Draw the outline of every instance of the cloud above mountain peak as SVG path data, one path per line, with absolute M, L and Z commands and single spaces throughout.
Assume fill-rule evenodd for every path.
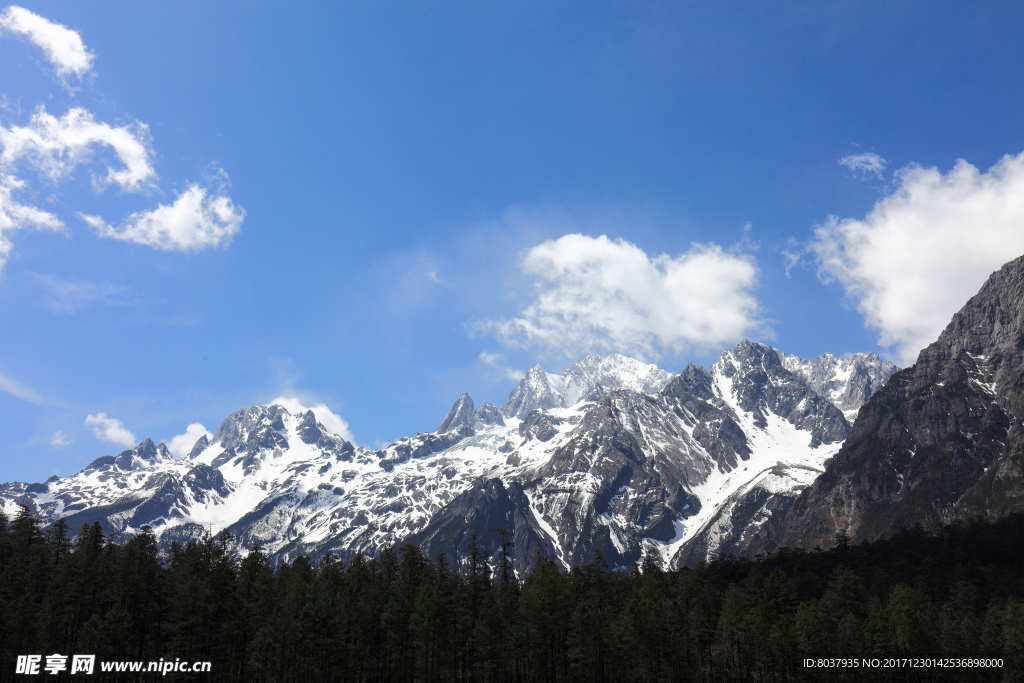
M 911 164 L 897 173 L 898 188 L 880 200 L 863 219 L 831 217 L 817 228 L 812 248 L 818 258 L 821 279 L 838 281 L 855 301 L 867 325 L 878 330 L 880 344 L 893 348 L 899 365 L 912 365 L 921 349 L 936 339 L 954 314 L 1001 265 L 1024 252 L 1024 154 L 1006 155 L 985 173 L 961 158 L 948 173 Z
M 758 302 L 752 293 L 758 282 L 758 269 L 751 255 L 721 248 L 713 243 L 691 245 L 690 251 L 674 256 L 663 254 L 652 257 L 635 244 L 603 235 L 596 238 L 581 234 L 570 234 L 542 243 L 528 250 L 521 259 L 520 270 L 534 282 L 535 296 L 513 319 L 485 323 L 504 343 L 512 347 L 549 348 L 570 357 L 592 352 L 618 352 L 645 358 L 656 358 L 665 353 L 678 353 L 691 348 L 703 349 L 736 342 L 761 327 Z

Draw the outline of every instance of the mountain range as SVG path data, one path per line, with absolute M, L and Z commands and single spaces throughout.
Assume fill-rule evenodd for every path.
M 112 540 L 123 541 L 148 524 L 163 548 L 227 529 L 237 553 L 259 544 L 275 561 L 333 553 L 346 560 L 358 553 L 372 555 L 385 544 L 415 543 L 431 554 L 464 555 L 470 529 L 476 531 L 484 548 L 496 548 L 495 529 L 504 528 L 513 535 L 516 569 L 523 572 L 538 553 L 568 567 L 587 562 L 598 549 L 612 566 L 627 566 L 650 553 L 668 568 L 691 564 L 716 552 L 733 552 L 747 544 L 752 533 L 819 477 L 848 434 L 855 411 L 897 368 L 872 354 L 806 360 L 745 340 L 707 369 L 691 364 L 676 374 L 622 355 L 588 356 L 558 375 L 534 366 L 499 407 L 462 394 L 434 432 L 413 434 L 376 451 L 355 445 L 328 431 L 310 411 L 294 415 L 280 405 L 254 406 L 228 415 L 212 439 L 202 436 L 186 457 L 176 459 L 164 445 L 145 440 L 133 449 L 99 458 L 76 474 L 35 484 L 17 482 L 0 485 L 0 498 L 8 515 L 23 505 L 46 524 L 63 516 L 72 528 L 99 521 Z

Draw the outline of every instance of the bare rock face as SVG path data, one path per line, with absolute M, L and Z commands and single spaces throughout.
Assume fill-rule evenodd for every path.
M 492 426 L 505 426 L 504 420 L 498 408 L 493 403 L 483 403 L 477 411 L 476 415 L 476 419 L 480 421 L 483 425 Z
M 529 565 L 524 559 L 550 555 L 551 549 L 530 510 L 530 504 L 520 484 L 512 482 L 507 485 L 496 477 L 479 483 L 454 499 L 430 526 L 409 536 L 406 540 L 422 549 L 427 556 L 433 557 L 440 553 L 455 560 L 464 555 L 470 533 L 477 532 L 480 546 L 493 562 L 500 542 L 495 533 L 497 529 L 506 529 L 514 546 L 514 567 L 520 574 L 525 573 Z
M 1024 360 L 1024 260 L 1024 256 L 1002 266 L 953 318 L 937 340 L 921 352 L 915 365 L 896 373 L 863 406 L 845 444 L 820 477 L 789 507 L 763 526 L 749 547 L 753 551 L 789 546 L 829 547 L 838 532 L 847 533 L 853 540 L 872 539 L 893 534 L 919 523 L 930 529 L 958 518 L 980 515 L 993 519 L 1024 508 Z
M 454 404 L 445 418 L 435 431 L 435 433 L 441 434 L 452 430 L 456 430 L 462 427 L 472 428 L 476 418 L 474 402 L 468 393 L 463 393 L 458 400 Z
M 302 442 L 306 444 L 315 444 L 322 438 L 324 434 L 319 427 L 315 416 L 312 410 L 308 410 L 303 416 L 301 421 L 298 427 L 297 432 Z

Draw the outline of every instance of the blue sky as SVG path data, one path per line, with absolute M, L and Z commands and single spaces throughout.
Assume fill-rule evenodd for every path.
M 283 397 L 310 407 L 368 447 L 435 426 L 463 390 L 480 402 L 502 403 L 519 373 L 536 363 L 557 372 L 587 352 L 623 352 L 678 372 L 689 360 L 705 365 L 745 336 L 805 357 L 872 351 L 907 364 L 996 267 L 1024 252 L 1024 10 L 1019 3 L 580 3 L 132 3 L 11 5 L 0 16 L 0 478 L 35 481 L 76 471 L 93 459 L 147 437 L 181 446 L 237 409 Z

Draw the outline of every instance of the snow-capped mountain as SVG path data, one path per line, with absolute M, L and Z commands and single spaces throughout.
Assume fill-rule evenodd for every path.
M 582 400 L 595 400 L 608 391 L 622 389 L 651 394 L 659 392 L 672 378 L 672 374 L 655 366 L 616 353 L 606 357 L 596 356 L 587 356 L 559 375 L 548 373 L 539 365 L 532 368 L 511 393 L 499 411 L 505 417 L 523 419 L 533 410 L 571 407 Z
M 373 553 L 385 544 L 417 543 L 430 553 L 463 554 L 468 529 L 476 529 L 488 548 L 498 527 L 513 532 L 517 569 L 524 570 L 538 553 L 570 566 L 586 561 L 599 548 L 611 565 L 626 565 L 651 552 L 666 566 L 679 566 L 736 546 L 777 507 L 814 481 L 850 430 L 842 410 L 854 410 L 859 392 L 871 391 L 892 367 L 869 355 L 845 364 L 829 356 L 806 362 L 757 343 L 743 342 L 706 370 L 691 363 L 679 376 L 625 356 L 587 357 L 557 376 L 536 366 L 521 380 L 500 408 L 462 394 L 434 432 L 414 434 L 375 451 L 351 444 L 318 423 L 312 411 L 294 415 L 280 405 L 250 407 L 228 416 L 212 439 L 200 438 L 187 457 L 175 459 L 164 445 L 147 440 L 120 455 L 99 458 L 77 474 L 39 484 L 0 484 L 0 501 L 9 515 L 22 503 L 48 523 L 63 515 L 72 528 L 98 520 L 115 540 L 122 540 L 145 524 L 151 526 L 164 547 L 228 529 L 240 553 L 258 543 L 276 560 L 332 552 L 344 558 Z
M 804 380 L 819 394 L 826 397 L 842 410 L 848 421 L 852 424 L 856 418 L 859 409 L 887 380 L 898 368 L 894 363 L 883 361 L 874 353 L 858 353 L 841 359 L 831 354 L 824 354 L 810 361 L 780 352 L 784 367 Z

